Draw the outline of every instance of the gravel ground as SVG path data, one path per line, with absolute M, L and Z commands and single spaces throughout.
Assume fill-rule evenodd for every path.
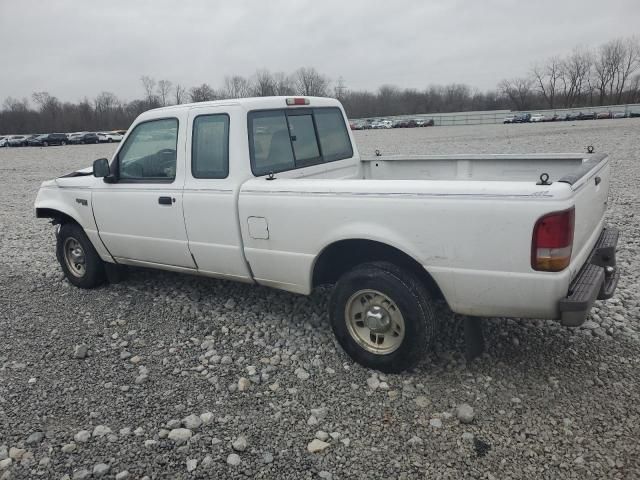
M 0 378 L 0 478 L 9 478 L 347 478 L 594 478 L 640 478 L 640 342 L 638 184 L 640 180 L 639 119 L 555 124 L 458 127 L 356 132 L 360 150 L 370 155 L 377 147 L 386 153 L 523 152 L 584 151 L 589 144 L 612 155 L 614 170 L 608 215 L 610 223 L 623 229 L 617 260 L 624 273 L 614 299 L 597 303 L 585 327 L 567 330 L 554 322 L 495 319 L 487 320 L 488 353 L 468 365 L 463 359 L 462 322 L 441 305 L 442 331 L 436 350 L 417 370 L 400 375 L 379 375 L 351 362 L 334 341 L 326 313 L 327 291 L 304 297 L 258 287 L 142 269 L 132 270 L 127 281 L 88 292 L 69 286 L 55 260 L 53 228 L 33 216 L 32 205 L 40 182 L 83 166 L 114 151 L 113 145 L 11 149 L 0 149 Z

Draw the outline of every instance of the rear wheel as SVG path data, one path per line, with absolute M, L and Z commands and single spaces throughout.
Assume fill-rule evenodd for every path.
M 50 144 L 46 141 L 44 141 L 43 144 L 44 147 L 48 147 L 49 145 Z
M 57 256 L 65 275 L 69 282 L 78 287 L 88 289 L 101 285 L 105 280 L 105 272 L 103 263 L 90 241 L 83 230 L 78 224 L 72 223 L 62 224 L 57 239 Z
M 373 262 L 360 265 L 343 275 L 335 285 L 330 304 L 331 325 L 339 343 L 354 360 L 366 367 L 386 372 L 399 372 L 416 366 L 429 349 L 436 331 L 436 319 L 433 311 L 431 298 L 427 290 L 418 278 L 410 272 L 387 262 Z

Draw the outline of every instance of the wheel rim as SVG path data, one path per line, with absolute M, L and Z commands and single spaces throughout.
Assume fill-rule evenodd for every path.
M 64 242 L 64 259 L 70 273 L 75 277 L 80 278 L 84 276 L 86 272 L 86 262 L 85 253 L 83 248 L 79 241 L 72 237 L 67 237 Z
M 403 316 L 397 305 L 386 295 L 376 290 L 368 289 L 358 291 L 349 298 L 345 307 L 345 317 L 348 330 L 351 336 L 361 347 L 370 352 L 381 355 L 390 354 L 399 348 L 404 338 L 405 332 L 405 325 Z

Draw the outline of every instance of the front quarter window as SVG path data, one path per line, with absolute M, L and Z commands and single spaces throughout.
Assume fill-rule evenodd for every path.
M 171 181 L 175 179 L 176 171 L 176 159 L 178 131 L 178 120 L 174 118 L 148 121 L 137 125 L 118 154 L 118 172 L 120 180 L 157 181 Z

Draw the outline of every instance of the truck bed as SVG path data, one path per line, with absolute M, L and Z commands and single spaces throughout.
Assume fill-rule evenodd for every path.
M 497 154 L 493 155 L 479 154 L 445 155 L 399 155 L 368 157 L 362 159 L 362 177 L 367 179 L 408 180 L 453 180 L 538 182 L 542 173 L 549 174 L 549 182 L 559 181 L 579 170 L 584 163 L 592 160 L 591 155 L 565 153 L 557 154 Z M 598 160 L 602 157 L 598 155 Z

